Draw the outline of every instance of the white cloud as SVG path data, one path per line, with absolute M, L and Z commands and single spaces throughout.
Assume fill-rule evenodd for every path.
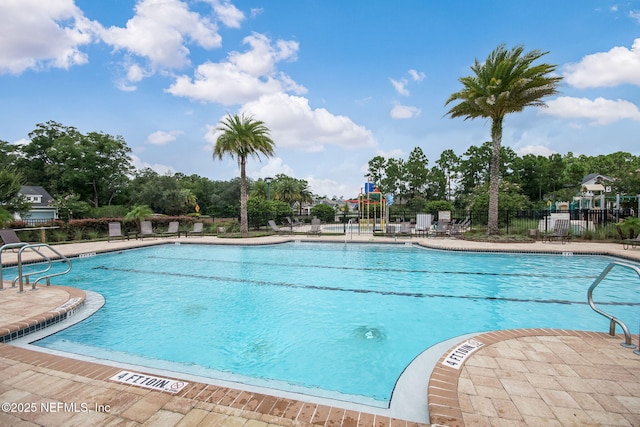
M 547 157 L 555 153 L 554 151 L 545 146 L 541 145 L 529 145 L 522 147 L 517 150 L 516 151 L 519 156 L 524 156 L 528 154 Z
M 404 158 L 407 153 L 402 149 L 398 148 L 394 148 L 396 149 L 386 150 L 376 150 L 376 156 L 380 156 L 386 158 Z M 368 164 L 365 164 L 364 172 L 366 173 L 368 170 Z
M 37 0 L 23 0 L 19 1 L 0 1 L 0 26 L 2 33 L 0 40 L 0 74 L 4 73 L 19 74 L 28 69 L 62 68 L 67 69 L 75 65 L 81 65 L 88 62 L 88 56 L 79 48 L 94 41 L 101 28 L 97 22 L 88 20 L 76 6 L 72 0 L 51 0 L 44 2 Z
M 640 37 L 634 40 L 631 50 L 625 47 L 615 47 L 607 52 L 601 52 L 585 56 L 580 62 L 573 64 L 569 64 L 564 67 L 563 77 L 569 85 L 579 88 L 602 87 L 609 87 L 624 84 L 640 85 Z
M 390 77 L 390 81 L 397 93 L 403 96 L 408 96 L 411 94 L 410 93 L 406 87 L 407 82 L 403 79 L 399 81 L 391 78 Z
M 186 4 L 178 0 L 141 0 L 135 7 L 135 16 L 128 21 L 125 28 L 113 26 L 103 32 L 103 41 L 117 49 L 148 59 L 152 68 L 165 68 L 172 69 L 181 68 L 189 65 L 189 51 L 186 45 L 190 40 L 207 49 L 219 47 L 221 43 L 221 38 L 217 31 L 217 26 L 207 18 L 189 10 Z
M 357 190 L 354 190 L 354 185 L 343 181 L 338 181 L 328 178 L 321 179 L 313 176 L 309 176 L 304 178 L 308 183 L 312 193 L 321 196 L 326 196 L 330 198 L 334 196 L 338 197 L 343 196 L 348 198 L 357 196 Z
M 586 98 L 562 97 L 547 102 L 548 108 L 539 109 L 539 113 L 563 118 L 576 119 L 585 119 L 589 120 L 591 125 L 606 125 L 624 119 L 640 120 L 640 112 L 635 104 L 625 100 L 610 100 L 599 97 L 594 100 L 590 100 Z
M 421 111 L 419 108 L 413 106 L 409 106 L 397 104 L 390 110 L 390 116 L 395 119 L 408 119 L 416 117 L 420 115 Z
M 422 81 L 426 76 L 426 74 L 413 69 L 410 69 L 408 72 L 411 77 L 414 81 Z
M 165 145 L 176 140 L 176 137 L 183 134 L 183 131 L 174 130 L 169 132 L 163 131 L 158 131 L 154 132 L 147 137 L 146 143 L 153 145 Z
M 161 164 L 150 164 L 145 162 L 133 153 L 130 157 L 133 165 L 137 170 L 142 170 L 148 168 L 153 170 L 160 175 L 175 174 L 176 172 L 174 168 L 170 166 Z
M 390 78 L 389 79 L 392 85 L 398 94 L 404 96 L 409 96 L 410 94 L 409 90 L 408 90 L 407 86 L 409 82 L 407 78 L 403 77 L 402 79 L 398 80 Z M 416 82 L 422 81 L 426 76 L 423 72 L 420 72 L 414 69 L 410 69 L 408 72 L 409 77 Z
M 248 170 L 247 172 L 248 176 L 255 180 L 266 177 L 274 177 L 278 174 L 284 174 L 291 177 L 295 177 L 294 169 L 284 163 L 281 157 L 271 157 L 266 160 L 266 164 L 254 162 L 249 163 L 249 169 L 257 165 L 261 165 L 260 167 L 254 170 Z
M 263 121 L 270 130 L 277 147 L 294 148 L 312 152 L 322 151 L 325 145 L 334 145 L 346 148 L 356 148 L 371 147 L 375 145 L 375 141 L 371 131 L 355 123 L 346 116 L 335 115 L 323 108 L 311 109 L 307 98 L 295 96 L 280 92 L 273 94 L 265 95 L 254 101 L 248 103 L 241 107 L 243 111 L 259 120 Z
M 221 1 L 219 0 L 211 0 L 210 2 L 218 16 L 218 19 L 226 26 L 230 28 L 240 28 L 240 25 L 245 18 L 244 14 L 228 1 L 226 0 Z
M 634 20 L 640 23 L 640 11 L 636 10 L 633 10 L 629 12 L 629 17 Z
M 197 67 L 193 79 L 187 76 L 180 76 L 166 91 L 171 94 L 205 102 L 215 102 L 227 105 L 235 105 L 245 103 L 257 99 L 262 95 L 275 93 L 283 91 L 291 91 L 298 94 L 305 93 L 306 89 L 296 83 L 286 74 L 277 72 L 275 67 L 276 63 L 285 60 L 295 60 L 298 48 L 297 42 L 278 40 L 274 46 L 266 36 L 258 34 L 253 34 L 244 39 L 244 43 L 250 46 L 249 50 L 243 53 L 233 52 L 229 54 L 228 61 L 217 63 L 208 62 Z

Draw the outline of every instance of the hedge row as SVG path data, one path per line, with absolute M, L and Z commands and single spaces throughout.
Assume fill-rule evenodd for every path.
M 38 227 L 53 227 L 45 229 L 46 242 L 62 242 L 106 239 L 108 235 L 108 223 L 113 222 L 121 222 L 123 234 L 138 231 L 137 221 L 120 218 L 99 218 L 95 219 L 79 219 L 66 221 L 54 220 L 33 227 L 22 221 L 14 221 L 6 226 L 15 230 L 22 241 L 31 242 L 40 242 L 42 230 Z M 205 222 L 205 233 L 211 233 L 216 232 L 216 227 L 223 223 L 228 227 L 232 226 L 217 218 L 215 227 L 212 218 L 206 217 L 176 216 L 158 216 L 151 219 L 155 231 L 162 232 L 167 230 L 169 222 L 176 221 L 180 222 L 180 230 L 191 230 L 194 222 Z

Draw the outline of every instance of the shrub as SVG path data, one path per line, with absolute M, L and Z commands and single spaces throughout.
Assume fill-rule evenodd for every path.
M 325 204 L 319 204 L 311 208 L 311 214 L 319 219 L 324 222 L 334 222 L 336 213 L 334 209 L 330 206 Z
M 622 239 L 634 239 L 640 232 L 640 218 L 632 217 L 628 217 L 622 221 L 615 225 L 617 229 L 618 229 Z

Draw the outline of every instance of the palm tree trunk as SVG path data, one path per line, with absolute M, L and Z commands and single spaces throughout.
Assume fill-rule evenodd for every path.
M 498 220 L 499 210 L 498 199 L 499 195 L 500 173 L 500 158 L 502 131 L 502 124 L 503 120 L 501 117 L 492 119 L 491 136 L 492 134 L 492 153 L 490 165 L 489 207 L 488 214 L 488 229 L 487 231 L 489 235 L 495 235 L 499 234 Z
M 239 156 L 240 170 L 240 232 L 243 237 L 248 237 L 248 226 L 247 203 L 247 193 L 246 170 L 246 156 Z

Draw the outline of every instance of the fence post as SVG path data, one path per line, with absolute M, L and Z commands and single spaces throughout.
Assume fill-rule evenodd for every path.
M 506 210 L 506 216 L 507 214 L 506 223 L 506 230 L 507 236 L 509 233 L 509 228 L 510 218 L 510 214 L 509 210 Z

